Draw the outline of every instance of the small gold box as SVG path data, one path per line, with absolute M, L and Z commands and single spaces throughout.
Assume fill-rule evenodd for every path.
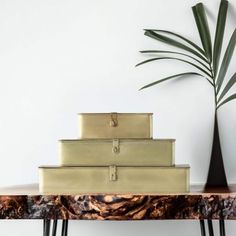
M 100 167 L 48 167 L 39 167 L 39 189 L 42 194 L 125 194 L 141 194 L 143 193 L 148 194 L 185 193 L 189 191 L 189 166 L 159 167 L 142 167 L 138 166 L 132 167 L 108 166 Z
M 103 139 L 126 138 L 152 138 L 152 113 L 82 113 L 78 114 L 79 122 L 79 138 L 84 139 L 99 139 L 99 138 Z
M 174 165 L 175 147 L 175 139 L 106 139 L 84 139 L 82 140 L 63 140 L 59 141 L 59 164 L 62 166 L 104 166 L 108 165 L 131 166 L 169 166 Z

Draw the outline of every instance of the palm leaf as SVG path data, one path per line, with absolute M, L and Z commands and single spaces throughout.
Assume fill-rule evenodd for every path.
M 217 95 L 219 92 L 225 77 L 227 70 L 233 54 L 236 43 L 236 29 L 235 29 L 231 37 L 225 53 L 222 62 L 219 72 L 218 77 L 216 82 L 217 88 Z
M 198 4 L 192 7 L 193 12 L 195 20 L 201 40 L 203 47 L 205 51 L 206 55 L 210 62 L 212 61 L 212 46 L 210 32 L 209 28 L 205 11 L 204 7 L 202 3 L 198 3 Z
M 209 63 L 208 62 L 205 57 L 204 57 L 199 53 L 195 50 L 187 46 L 186 45 L 179 42 L 166 36 L 159 34 L 151 30 L 145 30 L 145 35 L 159 41 L 170 45 L 184 50 L 189 52 L 193 54 L 201 59 L 207 63 Z
M 174 33 L 170 31 L 162 30 L 152 29 L 152 31 L 162 33 L 169 34 L 179 38 L 183 40 L 192 46 L 199 51 L 202 55 L 206 56 L 206 55 L 203 49 L 201 48 L 196 44 L 185 37 L 182 36 L 176 33 Z
M 156 58 L 152 58 L 141 62 L 136 65 L 136 67 L 150 62 L 160 60 L 177 60 L 188 64 L 193 66 L 198 69 L 211 78 L 211 75 L 209 73 L 199 66 L 193 63 L 183 59 L 172 57 L 154 57 Z
M 219 105 L 218 104 L 217 109 L 223 105 L 224 104 L 234 99 L 236 99 L 236 94 L 234 94 L 230 96 L 226 99 Z
M 214 75 L 216 76 L 218 68 L 219 61 L 221 53 L 222 46 L 224 34 L 225 28 L 226 19 L 228 6 L 228 1 L 224 0 L 222 0 L 220 4 L 218 15 L 217 22 L 216 30 L 214 43 L 213 58 L 213 63 Z
M 146 88 L 150 87 L 165 81 L 176 78 L 181 76 L 192 75 L 196 75 L 201 76 L 203 75 L 193 72 L 185 72 L 187 73 L 182 73 L 173 75 L 168 77 L 166 77 L 162 79 L 146 85 L 139 89 L 142 90 Z
M 158 53 L 156 54 L 163 53 L 172 54 L 181 55 L 185 56 L 194 60 L 203 66 L 210 72 L 211 72 L 208 66 L 200 61 L 201 60 L 196 59 L 196 58 L 184 53 L 177 52 L 165 50 L 143 50 L 139 52 L 142 53 Z
M 224 96 L 236 82 L 236 73 L 234 73 L 234 74 L 228 82 L 225 87 L 220 96 L 218 100 L 218 102 L 220 102 Z

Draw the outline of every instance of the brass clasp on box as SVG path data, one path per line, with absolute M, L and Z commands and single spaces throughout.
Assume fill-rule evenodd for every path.
M 115 154 L 118 154 L 120 151 L 120 144 L 119 139 L 114 139 L 112 144 L 113 144 L 112 148 L 112 152 Z
M 110 116 L 110 126 L 113 127 L 117 127 L 118 125 L 118 117 L 117 113 L 111 113 Z
M 115 166 L 109 166 L 109 177 L 110 181 L 116 181 L 117 179 L 117 167 Z

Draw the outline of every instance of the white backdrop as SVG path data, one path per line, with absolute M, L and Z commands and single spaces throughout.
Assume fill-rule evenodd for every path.
M 119 0 L 69 0 L 33 0 L 1 0 L 0 5 L 0 82 L 0 155 L 1 161 L 0 186 L 32 183 L 38 181 L 37 166 L 58 163 L 57 139 L 66 138 L 77 138 L 76 113 L 81 112 L 154 112 L 154 136 L 161 138 L 176 138 L 176 163 L 187 163 L 191 165 L 191 183 L 203 183 L 206 179 L 212 140 L 213 124 L 213 91 L 207 82 L 199 77 L 191 77 L 167 83 L 139 92 L 139 88 L 147 83 L 176 72 L 188 71 L 192 68 L 177 62 L 158 62 L 135 68 L 135 64 L 144 59 L 137 51 L 147 49 L 167 48 L 165 46 L 143 35 L 142 28 L 156 28 L 173 30 L 186 36 L 200 44 L 190 6 L 198 3 L 193 0 Z M 148 233 L 158 235 L 200 235 L 198 222 L 187 221 L 135 222 L 83 222 L 71 222 L 70 235 L 94 234 L 99 235 L 142 235 Z M 226 171 L 229 182 L 236 182 L 236 144 L 236 101 L 226 104 L 219 112 L 220 130 Z M 41 235 L 41 221 L 17 221 L 8 222 L 0 221 L 0 235 Z M 211 31 L 215 32 L 213 25 L 216 21 L 219 0 L 205 0 Z M 227 39 L 236 25 L 236 3 L 231 1 L 226 32 Z M 227 221 L 228 236 L 234 235 L 236 223 Z M 236 55 L 235 53 L 228 76 L 235 71 Z

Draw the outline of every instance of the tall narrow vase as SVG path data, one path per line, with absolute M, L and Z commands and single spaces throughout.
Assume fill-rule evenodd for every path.
M 214 131 L 213 138 L 213 142 L 211 156 L 209 168 L 208 172 L 208 176 L 207 181 L 205 187 L 227 187 L 228 185 L 226 176 L 225 171 L 223 159 L 220 142 L 219 134 L 218 121 L 217 117 L 217 113 L 216 111 L 215 118 Z

